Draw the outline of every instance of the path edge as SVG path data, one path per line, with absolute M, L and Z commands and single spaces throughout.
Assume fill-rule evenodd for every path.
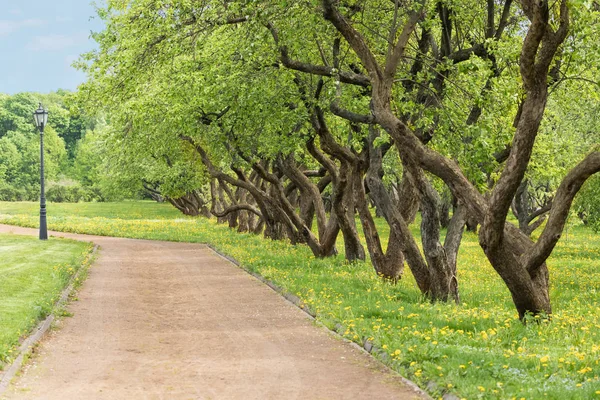
M 13 379 L 21 369 L 27 355 L 29 355 L 34 347 L 41 341 L 56 319 L 55 313 L 59 308 L 67 303 L 69 296 L 76 290 L 75 285 L 83 272 L 88 270 L 92 263 L 90 262 L 88 265 L 82 264 L 75 274 L 71 277 L 67 286 L 61 293 L 60 297 L 53 306 L 53 311 L 30 332 L 32 332 L 21 344 L 18 349 L 18 355 L 8 367 L 5 371 L 0 372 L 0 396 L 2 396 L 10 386 Z M 89 260 L 92 260 L 98 251 L 99 245 L 89 242 L 95 245 L 89 254 Z
M 215 246 L 209 243 L 203 243 L 219 256 L 233 264 L 266 285 L 289 302 L 304 312 L 314 321 L 324 328 L 331 334 L 370 356 L 387 370 L 400 378 L 403 383 L 417 394 L 428 400 L 433 400 L 432 397 L 415 383 L 400 374 L 385 363 L 385 360 L 389 359 L 389 355 L 384 350 L 365 339 L 362 345 L 346 338 L 339 333 L 346 329 L 340 322 L 336 323 L 334 329 L 331 329 L 317 319 L 317 314 L 297 296 L 287 291 L 283 288 L 254 271 L 250 270 L 236 259 L 222 252 Z M 3 393 L 0 386 L 0 394 Z

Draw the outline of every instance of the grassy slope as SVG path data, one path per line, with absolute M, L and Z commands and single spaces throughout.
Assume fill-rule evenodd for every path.
M 50 312 L 60 293 L 73 273 L 77 270 L 89 253 L 91 244 L 59 239 L 54 239 L 47 241 L 40 241 L 33 237 L 4 234 L 0 234 L 0 366 L 9 359 L 10 355 L 21 336 L 29 332 L 36 323 Z
M 463 303 L 459 306 L 423 302 L 409 271 L 398 285 L 392 286 L 377 279 L 368 263 L 346 264 L 341 257 L 324 260 L 314 259 L 306 247 L 264 240 L 252 235 L 235 233 L 224 226 L 202 219 L 183 218 L 166 205 L 127 202 L 115 204 L 50 205 L 49 225 L 51 229 L 128 237 L 211 243 L 255 271 L 300 297 L 316 311 L 320 320 L 331 327 L 340 321 L 346 328 L 344 336 L 355 341 L 371 340 L 389 353 L 388 365 L 424 387 L 430 382 L 429 391 L 434 397 L 450 391 L 467 398 L 527 398 L 583 399 L 600 398 L 600 313 L 598 289 L 600 285 L 600 237 L 581 227 L 572 228 L 559 244 L 550 261 L 554 313 L 552 322 L 524 326 L 518 321 L 508 291 L 485 259 L 473 234 L 466 234 L 459 257 L 459 278 Z M 0 203 L 0 222 L 31 226 L 36 226 L 35 208 L 30 204 Z M 132 218 L 127 218 L 126 206 L 135 213 Z

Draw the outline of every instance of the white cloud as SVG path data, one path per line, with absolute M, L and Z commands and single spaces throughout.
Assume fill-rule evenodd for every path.
M 5 36 L 23 28 L 35 27 L 40 26 L 45 24 L 45 21 L 38 19 L 28 19 L 19 21 L 17 20 L 13 21 L 9 20 L 0 20 L 0 36 Z
M 62 50 L 76 46 L 86 42 L 90 34 L 81 32 L 74 35 L 54 35 L 38 36 L 32 39 L 27 45 L 27 49 L 34 51 L 57 51 Z

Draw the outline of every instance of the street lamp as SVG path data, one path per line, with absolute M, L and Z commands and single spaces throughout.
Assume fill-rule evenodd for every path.
M 44 185 L 44 141 L 43 143 L 44 127 L 46 126 L 48 117 L 48 111 L 43 108 L 41 102 L 38 109 L 33 114 L 37 126 L 40 132 L 40 159 L 41 163 L 40 166 L 41 186 L 40 209 L 40 221 L 39 240 L 47 240 L 48 238 L 47 230 L 46 211 L 45 186 Z

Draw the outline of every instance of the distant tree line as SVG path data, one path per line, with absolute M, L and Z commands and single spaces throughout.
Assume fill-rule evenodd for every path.
M 48 125 L 45 130 L 45 170 L 47 185 L 47 200 L 55 202 L 104 201 L 128 197 L 137 198 L 147 196 L 139 184 L 136 189 L 125 191 L 120 187 L 114 187 L 111 182 L 107 159 L 102 156 L 104 150 L 101 139 L 102 133 L 106 128 L 106 123 L 102 117 L 95 116 L 89 117 L 78 111 L 73 102 L 73 93 L 61 90 L 51 94 L 21 93 L 13 95 L 0 94 L 0 201 L 33 201 L 39 199 L 40 192 L 39 159 L 40 143 L 39 132 L 33 121 L 33 113 L 40 102 L 49 112 Z

